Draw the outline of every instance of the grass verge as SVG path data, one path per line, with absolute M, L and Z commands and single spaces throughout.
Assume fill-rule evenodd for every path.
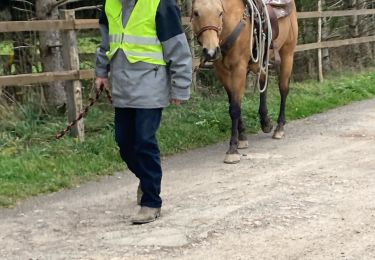
M 25 198 L 43 193 L 56 191 L 74 186 L 85 181 L 98 179 L 102 175 L 111 174 L 116 171 L 124 169 L 124 165 L 119 156 L 113 137 L 113 111 L 111 107 L 103 103 L 92 109 L 85 121 L 87 134 L 85 143 L 80 143 L 71 138 L 65 138 L 59 141 L 54 140 L 54 134 L 65 126 L 65 117 L 53 116 L 35 112 L 35 108 L 25 107 L 10 116 L 4 116 L 0 123 L 0 206 L 6 207 L 14 205 Z M 180 107 L 170 107 L 165 110 L 162 124 L 159 134 L 159 139 L 161 150 L 164 156 L 229 139 L 230 124 L 226 94 L 205 98 L 196 95 L 187 103 Z M 333 77 L 320 84 L 314 81 L 292 84 L 287 106 L 287 119 L 291 120 L 301 118 L 355 101 L 371 98 L 375 96 L 375 73 L 371 71 L 358 74 Z M 259 132 L 259 122 L 257 114 L 258 106 L 258 94 L 248 94 L 243 105 L 243 112 L 249 133 Z M 274 122 L 277 118 L 279 103 L 279 94 L 275 85 L 271 85 L 269 92 L 269 112 Z

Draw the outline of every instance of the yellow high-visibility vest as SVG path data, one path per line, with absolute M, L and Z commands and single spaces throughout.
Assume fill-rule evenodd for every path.
M 106 0 L 105 8 L 105 12 L 107 16 L 109 27 L 109 34 L 110 50 L 106 53 L 110 60 L 117 51 L 117 50 L 122 49 L 126 55 L 130 63 L 143 62 L 161 65 L 166 65 L 163 55 L 163 48 L 157 36 L 155 17 L 160 0 L 138 0 L 131 14 L 125 29 L 122 24 L 122 0 Z

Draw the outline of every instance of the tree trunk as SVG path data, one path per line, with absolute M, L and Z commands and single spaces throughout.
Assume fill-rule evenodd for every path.
M 354 15 L 349 17 L 349 34 L 351 38 L 355 38 L 359 37 L 359 21 L 358 16 Z M 353 49 L 354 55 L 353 60 L 356 64 L 360 66 L 360 58 L 361 56 L 360 49 L 358 44 L 354 44 L 356 45 L 353 45 Z M 349 8 L 352 9 L 357 9 L 357 6 L 358 0 L 349 0 Z
M 329 71 L 332 69 L 331 64 L 329 48 L 324 48 L 326 49 L 322 49 L 322 54 L 323 70 L 325 71 Z M 329 37 L 330 30 L 328 20 L 328 18 L 323 18 L 322 29 L 322 41 L 326 41 Z M 322 6 L 323 10 L 326 10 L 326 1 L 324 0 L 322 0 Z
M 363 66 L 367 66 L 371 64 L 373 59 L 373 55 L 371 45 L 370 43 L 365 43 L 360 46 L 361 58 L 361 63 Z M 359 31 L 360 36 L 369 36 L 370 26 L 371 20 L 371 16 L 367 16 L 362 19 L 361 18 L 360 27 L 360 33 Z M 368 1 L 366 0 L 358 0 L 357 5 L 357 9 L 366 9 L 368 5 Z
M 44 70 L 48 72 L 57 71 L 62 71 L 64 70 L 62 54 L 61 53 L 61 47 L 60 33 L 57 31 L 44 31 L 39 33 L 40 51 L 41 60 Z M 49 107 L 55 108 L 64 106 L 66 103 L 66 93 L 64 87 L 64 82 L 58 81 L 47 84 L 45 88 L 46 101 Z M 36 15 L 38 19 L 45 20 L 55 20 L 59 19 L 58 7 L 52 8 L 50 7 L 57 1 L 53 0 L 36 0 Z
M 0 7 L 0 21 L 9 21 L 11 20 L 10 7 L 10 2 L 9 4 L 6 0 L 5 2 L 1 2 Z M 0 36 L 1 38 L 3 35 Z

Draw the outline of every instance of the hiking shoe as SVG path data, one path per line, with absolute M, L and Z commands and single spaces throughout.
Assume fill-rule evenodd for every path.
M 140 205 L 141 203 L 141 201 L 143 194 L 140 184 L 138 185 L 137 194 L 137 205 Z
M 160 217 L 161 208 L 153 208 L 142 206 L 136 216 L 134 216 L 132 220 L 131 220 L 133 224 L 143 224 L 155 221 L 158 217 Z

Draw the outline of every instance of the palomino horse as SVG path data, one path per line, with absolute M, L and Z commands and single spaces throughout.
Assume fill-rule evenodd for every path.
M 229 149 L 226 154 L 224 163 L 239 163 L 241 156 L 237 149 L 247 148 L 248 144 L 247 137 L 245 133 L 245 125 L 241 116 L 241 103 L 245 92 L 247 76 L 250 70 L 255 73 L 259 73 L 260 63 L 250 62 L 254 52 L 250 46 L 254 44 L 253 37 L 251 13 L 246 11 L 246 1 L 242 0 L 193 0 L 192 21 L 193 30 L 198 41 L 202 47 L 202 59 L 206 61 L 213 61 L 213 65 L 217 76 L 224 86 L 228 96 L 229 102 L 229 112 L 232 122 L 232 129 Z M 278 37 L 273 42 L 274 50 L 274 54 L 269 56 L 279 56 L 279 88 L 281 96 L 280 110 L 278 120 L 278 125 L 274 133 L 273 138 L 280 139 L 284 137 L 285 114 L 285 108 L 289 85 L 293 64 L 294 52 L 297 42 L 298 29 L 296 8 L 293 0 L 275 0 L 278 2 L 288 1 L 290 5 L 289 15 L 285 17 L 278 19 L 279 31 Z M 273 127 L 271 121 L 268 116 L 266 83 L 267 84 L 266 76 L 263 72 L 260 77 L 259 83 L 261 88 L 265 89 L 260 95 L 259 113 L 261 125 L 263 132 L 267 133 L 271 132 Z M 227 38 L 236 30 L 238 31 L 238 25 L 240 20 L 244 21 L 243 27 L 236 38 L 232 43 L 230 49 L 223 52 L 223 42 L 227 42 Z

